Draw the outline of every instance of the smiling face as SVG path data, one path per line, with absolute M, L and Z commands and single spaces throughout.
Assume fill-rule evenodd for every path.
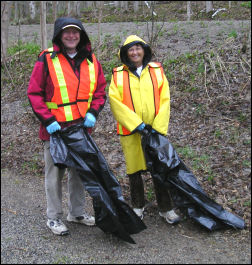
M 80 32 L 77 28 L 71 27 L 64 29 L 61 35 L 61 40 L 66 49 L 66 50 L 68 53 L 72 53 L 76 52 L 76 48 L 80 41 Z
M 133 46 L 128 49 L 127 54 L 129 59 L 136 67 L 140 67 L 142 64 L 143 63 L 144 51 L 143 46 L 142 48 L 141 44 L 137 44 Z

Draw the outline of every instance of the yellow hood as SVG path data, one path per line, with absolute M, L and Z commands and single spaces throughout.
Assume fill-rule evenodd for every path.
M 119 49 L 118 55 L 121 60 L 120 56 L 120 52 L 122 48 L 124 47 L 124 49 L 126 45 L 129 45 L 128 49 L 131 45 L 130 44 L 134 45 L 132 44 L 135 43 L 142 43 L 146 45 L 147 45 L 147 43 L 139 37 L 136 35 L 131 35 L 129 36 L 128 36 L 123 45 L 121 48 L 121 49 Z
M 148 44 L 146 42 L 139 37 L 135 35 L 130 35 L 130 37 L 129 35 L 123 45 L 124 46 L 130 43 L 135 42 L 141 42 L 145 44 Z
M 150 62 L 152 56 L 152 52 L 150 46 L 142 39 L 136 35 L 132 35 L 128 36 L 123 45 L 120 49 L 118 53 L 118 55 L 120 59 L 125 65 L 130 66 L 129 63 L 129 61 L 127 59 L 127 50 L 134 45 L 138 43 L 141 43 L 143 47 L 145 52 L 144 61 L 144 65 L 148 65 L 146 64 Z

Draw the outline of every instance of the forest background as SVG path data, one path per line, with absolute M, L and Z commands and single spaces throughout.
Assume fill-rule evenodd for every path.
M 209 196 L 228 210 L 245 219 L 248 233 L 251 228 L 251 92 L 251 1 L 41 1 L 1 1 L 1 137 L 1 170 L 12 170 L 21 176 L 44 177 L 43 146 L 38 137 L 39 122 L 31 110 L 26 94 L 29 78 L 38 55 L 42 48 L 50 46 L 55 18 L 62 16 L 72 16 L 81 20 L 91 40 L 93 49 L 102 65 L 108 83 L 106 91 L 109 85 L 112 68 L 120 64 L 117 55 L 118 50 L 128 35 L 135 34 L 143 38 L 151 45 L 154 55 L 153 59 L 162 62 L 171 89 L 171 116 L 168 137 L 182 159 L 195 175 Z M 125 198 L 130 202 L 128 181 L 125 177 L 125 164 L 118 137 L 116 135 L 116 127 L 107 102 L 98 120 L 93 133 L 94 138 L 121 184 Z M 150 174 L 145 176 L 146 201 L 151 205 L 148 214 L 154 212 L 155 200 Z

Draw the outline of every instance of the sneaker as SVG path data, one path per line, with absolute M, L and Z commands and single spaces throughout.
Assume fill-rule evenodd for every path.
M 60 219 L 54 219 L 56 220 L 50 219 L 49 218 L 47 222 L 47 226 L 50 230 L 51 229 L 52 232 L 57 235 L 65 235 L 69 234 L 69 230 L 68 229 Z
M 73 215 L 68 214 L 67 219 L 68 222 L 73 222 L 81 224 L 84 224 L 90 226 L 94 226 L 95 224 L 95 218 L 92 216 L 89 215 L 85 213 L 82 215 L 77 217 L 71 216 Z
M 181 218 L 179 218 L 181 217 L 177 215 L 174 210 L 170 210 L 172 211 L 163 212 L 159 212 L 159 215 L 164 218 L 165 218 L 166 221 L 170 224 L 175 224 L 179 222 Z
M 143 217 L 144 207 L 142 208 L 133 208 L 133 210 L 141 219 L 142 221 Z

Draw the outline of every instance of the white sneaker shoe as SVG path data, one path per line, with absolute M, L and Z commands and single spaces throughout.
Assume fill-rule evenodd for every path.
M 48 219 L 47 223 L 47 227 L 50 229 L 51 229 L 52 232 L 57 235 L 65 235 L 69 234 L 69 230 L 68 229 L 64 224 L 61 219 L 57 219 L 53 220 L 54 219 Z
M 71 216 L 73 215 L 68 214 L 67 219 L 68 222 L 73 222 L 81 224 L 84 224 L 90 226 L 94 226 L 95 224 L 95 219 L 94 217 L 89 215 L 86 213 L 85 213 L 82 215 L 77 217 Z
M 163 212 L 159 212 L 159 215 L 164 218 L 166 218 L 164 219 L 168 222 L 167 223 L 171 224 L 175 224 L 179 222 L 181 218 L 179 218 L 181 217 L 177 215 L 174 210 L 170 210 L 172 211 Z
M 144 207 L 142 208 L 133 208 L 133 210 L 141 219 L 142 221 L 143 217 Z

